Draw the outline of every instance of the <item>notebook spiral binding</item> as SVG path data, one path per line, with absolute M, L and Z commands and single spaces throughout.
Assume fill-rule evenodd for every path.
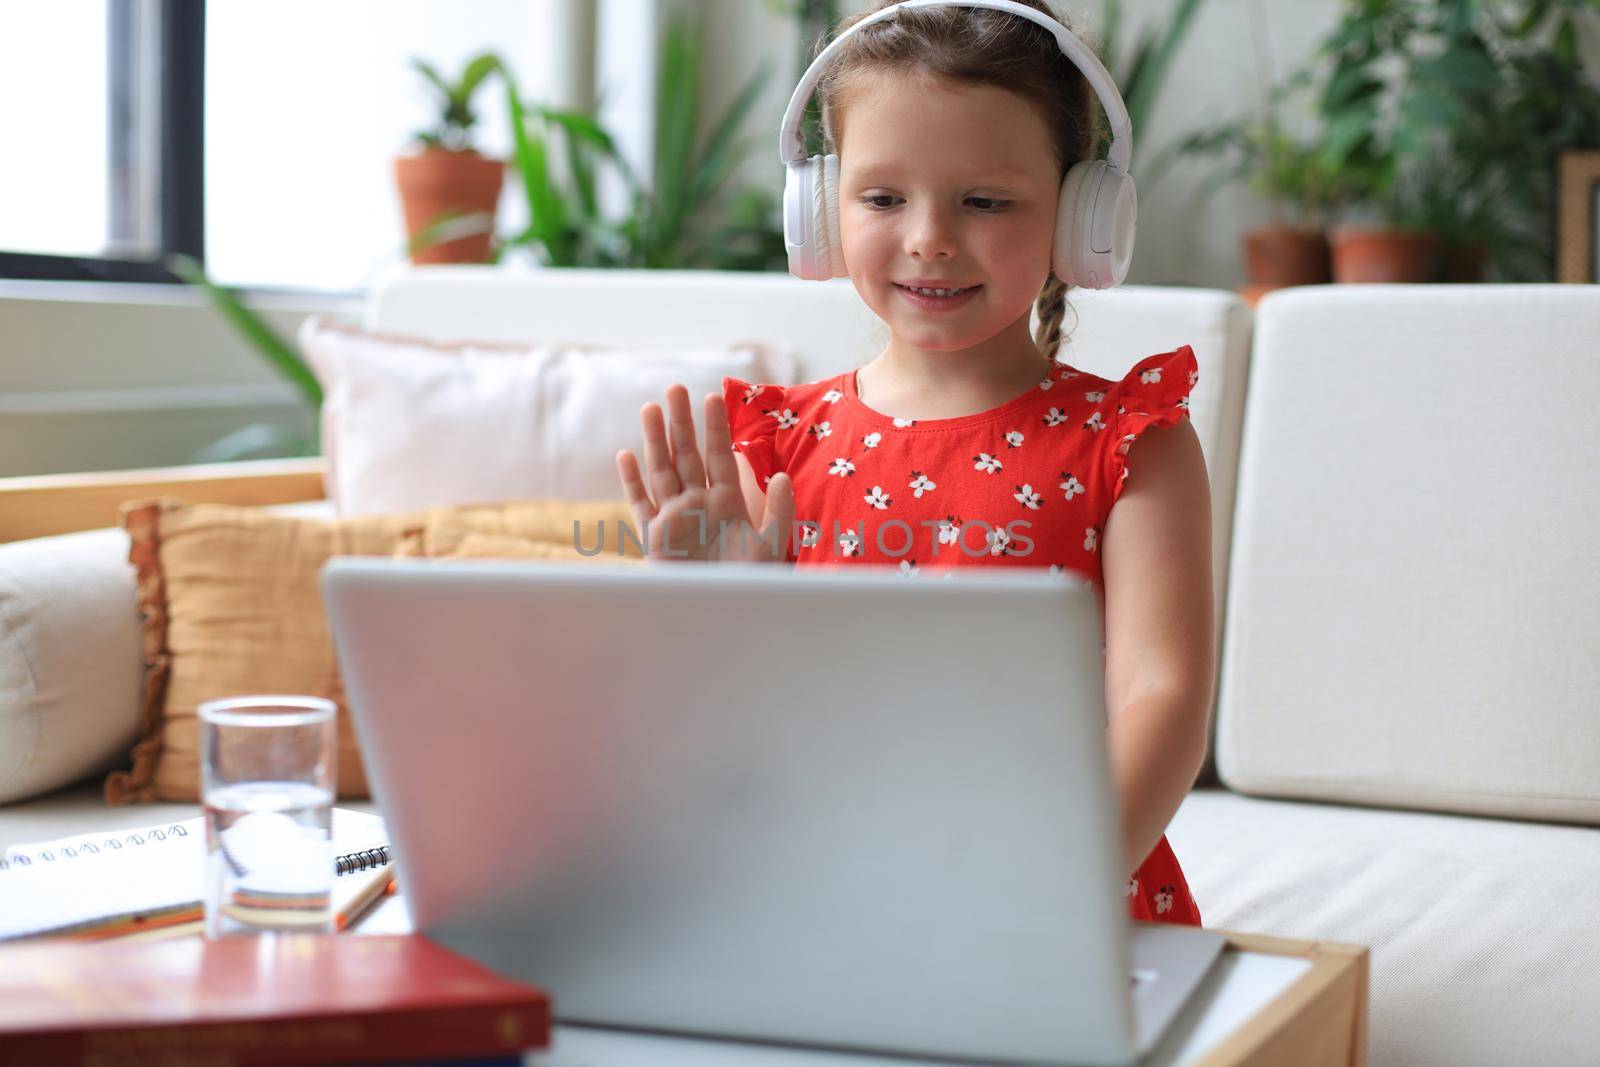
M 84 842 L 78 845 L 67 845 L 58 849 L 42 849 L 34 855 L 20 854 L 8 860 L 0 857 L 0 871 L 13 867 L 28 867 L 37 860 L 43 862 L 54 862 L 82 855 L 97 854 L 103 849 L 113 851 L 166 840 L 170 837 L 189 837 L 189 829 L 180 824 L 174 824 L 165 828 L 158 828 L 142 833 L 132 833 L 122 838 L 108 837 L 97 844 L 93 842 Z
M 347 854 L 337 857 L 335 867 L 336 875 L 339 876 L 381 866 L 389 862 L 391 857 L 387 845 L 376 848 Z

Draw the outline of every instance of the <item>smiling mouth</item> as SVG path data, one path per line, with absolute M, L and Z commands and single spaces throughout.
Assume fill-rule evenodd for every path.
M 897 288 L 922 296 L 932 298 L 946 298 L 963 294 L 981 286 L 973 286 L 957 288 L 925 288 L 908 286 L 894 283 Z

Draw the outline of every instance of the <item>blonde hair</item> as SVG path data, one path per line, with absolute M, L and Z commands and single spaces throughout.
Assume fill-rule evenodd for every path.
M 837 154 L 845 115 L 841 103 L 857 75 L 868 70 L 918 75 L 959 83 L 990 85 L 1008 90 L 1035 107 L 1052 133 L 1052 150 L 1059 168 L 1058 181 L 1074 163 L 1093 157 L 1103 121 L 1099 100 L 1085 76 L 1043 27 L 1000 10 L 954 6 L 905 9 L 850 36 L 826 68 L 817 84 L 826 151 Z M 1039 323 L 1033 340 L 1052 362 L 1067 335 L 1062 330 L 1068 287 L 1051 273 L 1034 304 Z M 1018 1 L 1059 20 L 1092 46 L 1089 36 L 1058 16 L 1044 0 Z M 879 0 L 874 6 L 840 22 L 835 36 L 894 0 Z M 829 38 L 817 41 L 814 56 L 827 46 Z

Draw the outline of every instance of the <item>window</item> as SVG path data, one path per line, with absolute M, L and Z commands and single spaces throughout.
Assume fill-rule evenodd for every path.
M 6 101 L 10 158 L 0 173 L 0 276 L 158 280 L 168 277 L 158 264 L 167 251 L 199 253 L 203 214 L 200 180 L 200 39 L 205 14 L 201 0 L 58 0 L 49 4 L 19 4 L 0 7 L 0 98 Z
M 0 4 L 0 88 L 9 125 L 7 166 L 0 168 L 0 277 L 173 281 L 159 264 L 169 251 L 203 257 L 213 278 L 231 286 L 356 291 L 405 257 L 403 225 L 392 162 L 435 114 L 422 79 L 408 64 L 419 55 L 453 78 L 471 55 L 492 47 L 517 71 L 524 95 L 557 104 L 572 64 L 573 0 L 476 0 L 468 7 L 436 0 L 283 0 L 267 3 L 205 3 L 201 0 L 52 0 L 48 3 Z M 491 79 L 476 96 L 478 148 L 505 159 L 510 145 L 501 83 Z M 508 180 L 502 194 L 500 228 L 519 226 L 526 211 Z

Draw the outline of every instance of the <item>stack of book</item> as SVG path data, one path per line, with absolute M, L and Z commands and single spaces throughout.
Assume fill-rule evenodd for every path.
M 57 938 L 0 946 L 0 1063 L 128 1067 L 166 1064 L 293 1065 L 326 1064 L 521 1064 L 525 1052 L 549 1045 L 550 1001 L 542 990 L 509 980 L 418 935 L 353 936 L 297 934 L 148 940 L 87 941 Z

